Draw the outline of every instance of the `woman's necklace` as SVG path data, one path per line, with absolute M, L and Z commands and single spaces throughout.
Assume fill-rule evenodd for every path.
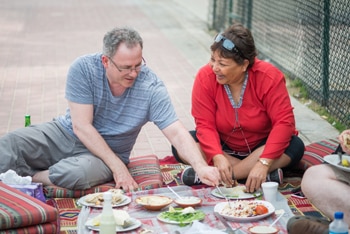
M 245 91 L 248 79 L 248 72 L 245 73 L 245 77 L 241 90 L 240 95 L 239 102 L 236 104 L 232 95 L 229 85 L 225 84 L 225 86 L 224 84 L 225 90 L 229 98 L 231 104 L 234 109 L 235 113 L 235 121 L 233 129 L 230 135 L 230 136 L 228 136 L 224 143 L 225 145 L 228 138 L 238 129 L 239 129 L 247 146 L 249 154 L 247 155 L 251 154 L 251 149 L 246 138 L 243 130 L 241 126 L 239 121 L 238 110 L 242 105 L 243 100 L 243 96 Z
M 244 81 L 241 90 L 239 100 L 240 101 L 236 104 L 232 95 L 229 85 L 227 84 L 224 85 L 225 90 L 229 98 L 231 104 L 234 109 L 242 107 L 241 106 L 243 101 L 243 97 L 246 87 L 248 79 L 248 72 L 246 72 L 245 75 Z

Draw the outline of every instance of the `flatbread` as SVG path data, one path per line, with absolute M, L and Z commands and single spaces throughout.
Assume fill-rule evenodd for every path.
M 350 149 L 350 134 L 344 134 L 343 137 L 343 143 L 346 148 Z
M 116 223 L 118 226 L 122 226 L 126 225 L 126 223 L 130 220 L 130 216 L 129 215 L 125 210 L 121 210 L 113 209 L 113 213 Z M 94 217 L 92 222 L 94 226 L 99 226 L 100 224 L 102 214 L 100 214 L 95 217 Z
M 96 193 L 90 194 L 85 197 L 85 202 L 90 203 L 97 205 L 101 205 L 103 202 L 104 201 L 103 196 L 104 193 L 102 192 L 100 193 Z M 120 189 L 111 189 L 108 191 L 112 193 L 112 202 L 111 200 L 112 205 L 114 205 L 120 203 L 122 199 L 123 191 Z

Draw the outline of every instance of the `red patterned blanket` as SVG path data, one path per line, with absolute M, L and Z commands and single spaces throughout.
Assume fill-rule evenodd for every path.
M 323 216 L 323 214 L 312 205 L 307 199 L 303 198 L 299 198 L 292 196 L 292 190 L 296 188 L 300 185 L 301 177 L 289 177 L 285 183 L 279 187 L 279 191 L 283 194 L 288 201 L 288 204 L 290 208 L 295 215 L 302 215 Z M 78 217 L 81 207 L 77 205 L 77 198 L 56 198 L 48 201 L 55 206 L 59 209 L 61 221 L 61 233 L 73 234 L 77 233 L 77 221 Z M 163 178 L 164 185 L 176 186 L 181 184 L 180 178 L 180 174 L 184 167 L 184 165 L 175 162 L 172 157 L 168 157 L 161 161 L 161 170 Z M 197 188 L 202 188 L 206 186 L 198 186 Z

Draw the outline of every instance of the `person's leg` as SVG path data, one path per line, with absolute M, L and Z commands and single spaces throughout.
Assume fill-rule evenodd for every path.
M 101 159 L 93 155 L 87 151 L 86 153 L 81 155 L 67 158 L 60 161 L 49 168 L 49 177 L 50 181 L 57 186 L 73 190 L 84 190 L 100 184 L 108 182 L 113 180 L 113 176 L 111 171 Z
M 269 169 L 269 172 L 275 172 L 279 168 L 290 168 L 296 165 L 301 159 L 304 153 L 305 148 L 304 144 L 300 138 L 296 136 L 292 136 L 290 143 L 282 155 L 282 156 L 275 160 Z M 231 155 L 225 155 L 226 157 L 234 167 L 234 174 L 236 179 L 243 179 L 247 178 L 251 169 L 255 165 L 263 151 L 266 143 L 266 141 L 262 141 L 258 146 L 254 148 L 252 153 L 249 156 L 240 158 L 229 156 Z
M 290 160 L 289 164 L 282 166 L 280 167 L 288 169 L 292 168 L 298 164 L 302 158 L 304 154 L 305 148 L 305 146 L 303 142 L 298 136 L 294 135 L 293 135 L 289 145 L 286 149 L 284 153 L 285 154 L 290 158 Z
M 318 165 L 314 166 L 307 169 L 303 176 L 301 186 L 303 192 L 310 202 L 327 216 L 331 219 L 333 219 L 334 212 L 339 211 L 344 211 L 344 219 L 350 226 L 350 205 L 347 194 L 350 194 L 350 173 L 335 168 L 329 165 L 325 164 Z
M 330 233 L 328 228 L 330 223 L 326 218 L 321 218 L 310 216 L 296 215 L 298 216 L 294 216 L 288 220 L 287 224 L 287 228 L 288 234 L 326 234 Z
M 40 171 L 34 174 L 32 178 L 32 181 L 37 183 L 41 183 L 45 186 L 49 186 L 54 185 L 49 178 L 49 170 L 43 170 L 45 171 Z
M 33 176 L 36 172 L 48 169 L 53 164 L 57 162 L 61 159 L 70 155 L 71 155 L 74 144 L 74 139 L 66 133 L 58 126 L 56 122 L 50 122 L 41 124 L 19 129 L 9 133 L 0 138 L 0 158 L 1 156 L 0 165 L 0 173 L 3 173 L 10 169 L 14 170 L 19 176 Z
M 173 146 L 171 146 L 172 152 L 174 157 L 179 163 L 188 164 L 189 164 L 189 163 L 182 159 L 180 155 L 178 153 L 175 147 Z M 196 135 L 196 131 L 194 130 L 188 132 L 190 133 L 190 134 L 193 138 L 197 144 L 199 149 L 202 153 L 203 158 L 205 158 L 205 156 L 201 149 L 200 148 L 198 139 Z

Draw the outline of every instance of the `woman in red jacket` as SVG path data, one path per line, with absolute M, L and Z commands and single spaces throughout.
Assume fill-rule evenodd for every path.
M 257 54 L 253 38 L 250 31 L 238 23 L 235 23 L 224 32 L 217 35 L 211 47 L 211 58 L 209 63 L 201 68 L 196 77 L 192 93 L 192 114 L 195 120 L 196 130 L 192 132 L 193 137 L 198 141 L 204 156 L 209 164 L 216 166 L 220 171 L 222 182 L 228 185 L 233 185 L 235 179 L 246 179 L 247 191 L 252 192 L 258 189 L 265 180 L 274 180 L 282 184 L 283 176 L 282 168 L 292 167 L 299 162 L 304 152 L 304 144 L 296 135 L 294 114 L 285 82 L 285 78 L 282 72 L 269 63 L 256 58 Z M 182 181 L 188 185 L 196 184 L 197 178 L 192 167 L 187 167 L 182 174 Z M 174 149 L 174 155 L 178 161 L 186 163 Z

